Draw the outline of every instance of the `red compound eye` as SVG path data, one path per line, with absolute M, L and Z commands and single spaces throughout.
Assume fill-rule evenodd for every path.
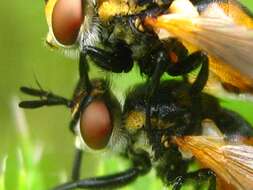
M 108 143 L 112 132 L 112 128 L 113 128 L 111 119 L 109 111 L 107 107 L 104 102 L 100 101 L 95 101 L 88 105 L 88 106 L 81 115 L 80 124 L 80 129 L 82 137 L 86 144 L 91 148 L 96 150 L 103 149 Z
M 84 17 L 83 16 L 83 11 L 82 0 L 58 0 L 55 5 L 52 15 L 52 27 L 54 35 L 58 42 L 64 45 L 71 45 L 75 43 L 77 39 L 81 25 L 82 25 Z

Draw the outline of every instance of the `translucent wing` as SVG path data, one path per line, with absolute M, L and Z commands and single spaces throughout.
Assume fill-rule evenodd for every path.
M 228 184 L 233 186 L 239 190 L 251 190 L 253 187 L 253 146 L 244 144 L 246 142 L 252 143 L 252 139 L 247 139 L 241 144 L 234 142 L 227 142 L 222 138 L 218 137 L 196 136 L 189 136 L 185 137 L 176 137 L 175 140 L 176 144 L 183 150 L 191 152 L 195 157 L 198 160 L 206 167 L 211 169 L 221 178 Z
M 232 19 L 226 16 L 219 16 L 215 17 L 205 16 L 190 16 L 186 14 L 172 13 L 173 14 L 163 15 L 157 18 L 147 18 L 145 22 L 154 29 L 161 39 L 165 39 L 171 37 L 175 37 L 187 44 L 191 44 L 199 49 L 206 51 L 210 57 L 210 69 L 222 79 L 224 83 L 231 84 L 237 87 L 243 91 L 253 92 L 253 39 L 253 30 L 240 25 L 235 24 Z
M 149 20 L 148 22 L 156 28 L 158 29 L 158 35 L 161 31 L 159 29 L 163 29 L 168 32 L 168 36 L 172 35 L 183 40 L 188 42 L 206 51 L 216 58 L 226 63 L 228 63 L 235 68 L 238 69 L 245 74 L 253 79 L 253 30 L 249 29 L 245 27 L 234 24 L 230 19 L 226 19 L 203 17 L 194 17 L 190 18 L 186 15 L 180 14 L 171 14 L 158 17 L 155 21 Z

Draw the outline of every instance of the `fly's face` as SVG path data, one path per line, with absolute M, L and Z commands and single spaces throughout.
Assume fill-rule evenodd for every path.
M 87 150 L 92 151 L 98 151 L 114 148 L 119 149 L 114 144 L 126 145 L 126 140 L 124 134 L 122 134 L 123 131 L 121 125 L 121 109 L 120 105 L 118 101 L 112 93 L 108 90 L 109 88 L 108 84 L 103 80 L 91 80 L 92 89 L 89 94 L 82 90 L 75 93 L 74 98 L 74 104 L 72 108 L 72 115 L 79 120 L 75 128 L 77 136 L 77 147 Z M 122 145 L 120 148 L 122 149 Z
M 71 0 L 73 1 L 65 0 L 46 0 L 45 12 L 46 18 L 48 25 L 49 31 L 46 39 L 46 43 L 53 49 L 59 49 L 68 52 L 67 54 L 73 54 L 74 51 L 76 55 L 79 49 L 83 49 L 83 46 L 94 46 L 99 40 L 99 27 L 100 23 L 107 22 L 113 17 L 117 15 L 124 15 L 135 12 L 137 9 L 135 5 L 134 1 L 122 0 Z
M 56 44 L 64 46 L 71 46 L 75 45 L 77 41 L 79 36 L 79 32 L 84 19 L 83 10 L 83 5 L 82 0 L 67 1 L 65 0 L 51 0 L 47 2 L 45 10 L 47 21 L 49 28 L 49 33 L 47 38 L 47 42 L 53 45 Z
M 97 37 L 94 36 L 98 33 L 92 29 L 93 22 L 95 9 L 95 0 L 74 0 L 70 1 L 66 0 L 46 0 L 45 13 L 49 30 L 46 40 L 47 44 L 54 49 L 65 50 L 69 55 L 77 54 L 80 46 L 80 41 L 85 41 L 86 44 L 91 45 L 93 41 L 97 41 Z

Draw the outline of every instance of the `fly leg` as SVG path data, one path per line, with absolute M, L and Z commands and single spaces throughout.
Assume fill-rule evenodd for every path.
M 125 171 L 110 175 L 95 177 L 79 180 L 75 180 L 71 182 L 66 183 L 53 188 L 53 190 L 70 190 L 78 188 L 85 189 L 109 189 L 121 187 L 126 185 L 132 182 L 140 176 L 145 175 L 150 170 L 151 166 L 151 164 L 149 158 L 146 153 L 131 154 L 130 152 L 130 155 L 133 160 L 133 167 Z
M 75 97 L 71 100 L 48 91 L 43 90 L 41 86 L 38 84 L 40 89 L 36 89 L 28 87 L 21 87 L 20 90 L 24 93 L 39 98 L 39 100 L 34 100 L 22 101 L 19 103 L 19 107 L 23 108 L 32 109 L 39 108 L 45 106 L 50 106 L 63 105 L 67 107 L 72 109 L 75 103 L 74 101 Z M 86 59 L 85 55 L 81 53 L 80 55 L 79 64 L 79 71 L 80 79 L 76 87 L 75 91 L 80 91 L 80 89 L 84 89 L 82 90 L 85 94 L 82 96 L 87 95 L 87 92 L 91 89 L 91 85 L 88 74 L 88 64 L 84 64 L 86 63 Z M 73 117 L 70 123 L 69 127 L 72 132 L 75 133 L 74 129 L 77 122 L 79 118 L 79 112 L 76 112 L 73 116 Z
M 169 60 L 170 58 L 170 63 L 168 67 L 167 73 L 172 76 L 180 76 L 187 77 L 187 74 L 191 72 L 200 66 L 200 70 L 195 80 L 191 85 L 190 91 L 189 92 L 192 97 L 192 104 L 195 105 L 191 109 L 192 118 L 195 118 L 191 123 L 186 132 L 186 134 L 190 134 L 197 133 L 200 131 L 201 119 L 201 98 L 200 94 L 206 84 L 208 79 L 209 69 L 208 57 L 202 51 L 198 51 L 193 53 L 189 55 L 187 51 L 183 52 L 182 48 L 181 47 L 180 51 L 173 50 L 169 53 L 170 55 Z M 185 77 L 184 80 L 188 80 Z
M 201 169 L 197 170 L 198 171 L 188 173 L 188 179 L 191 179 L 195 181 L 196 182 L 200 181 L 201 182 L 207 181 L 208 183 L 208 190 L 216 190 L 216 175 L 212 170 L 208 169 Z
M 51 92 L 43 90 L 41 86 L 38 84 L 40 89 L 36 89 L 28 87 L 22 87 L 20 88 L 21 92 L 25 93 L 25 94 L 40 98 L 40 100 L 34 100 L 24 101 L 20 102 L 19 107 L 24 108 L 32 109 L 39 108 L 45 106 L 50 106 L 63 105 L 69 108 L 72 108 L 73 104 L 73 100 L 70 100 L 61 96 L 55 94 Z M 87 64 L 83 64 L 85 61 L 85 55 L 81 53 L 80 55 L 79 70 L 80 76 L 80 80 L 76 88 L 77 91 L 80 88 L 84 88 L 86 91 L 91 87 L 88 75 L 88 66 Z
M 194 172 L 187 173 L 186 175 L 182 176 L 178 176 L 172 183 L 173 190 L 180 190 L 185 182 L 187 181 L 185 180 L 193 180 L 198 183 L 201 182 L 208 181 L 208 190 L 216 190 L 216 177 L 214 172 L 208 169 L 200 169 Z
M 80 179 L 80 173 L 82 161 L 83 153 L 83 151 L 77 148 L 75 153 L 74 162 L 73 160 L 72 174 L 71 179 L 74 181 L 76 181 Z
M 191 121 L 191 123 L 189 129 L 186 133 L 194 134 L 191 132 L 199 133 L 201 130 L 201 123 L 202 117 L 200 113 L 201 113 L 202 106 L 201 102 L 202 102 L 200 94 L 207 82 L 209 73 L 209 67 L 208 60 L 207 56 L 200 51 L 194 53 L 189 56 L 190 62 L 192 58 L 193 64 L 194 62 L 194 58 L 201 66 L 201 67 L 196 79 L 191 86 L 190 93 L 192 97 L 192 104 L 194 105 L 196 105 L 191 108 L 192 118 L 196 118 Z
M 183 58 L 178 57 L 173 59 L 179 59 L 181 60 L 177 62 L 171 61 L 169 66 L 167 72 L 170 76 L 184 76 L 188 74 L 200 66 L 201 66 L 201 68 L 198 74 L 196 79 L 192 85 L 192 90 L 191 88 L 192 94 L 197 94 L 201 92 L 205 85 L 208 79 L 208 71 L 209 73 L 208 64 L 208 57 L 201 51 L 197 51 Z
M 209 67 L 208 60 L 207 56 L 200 51 L 194 53 L 189 56 L 189 60 L 193 59 L 192 62 L 197 61 L 201 66 L 200 70 L 195 80 L 191 86 L 190 93 L 190 94 L 192 97 L 192 104 L 194 105 L 196 105 L 191 108 L 192 118 L 196 118 L 191 121 L 191 123 L 189 129 L 186 133 L 191 134 L 193 134 L 193 132 L 198 133 L 201 131 L 201 123 L 202 117 L 200 113 L 201 113 L 202 106 L 201 102 L 202 102 L 200 94 L 207 82 L 209 73 Z
M 52 189 L 55 190 L 71 190 L 79 188 L 84 189 L 106 189 L 120 187 L 126 185 L 130 183 L 134 180 L 140 175 L 140 171 L 136 168 L 131 168 L 133 169 L 126 170 L 126 171 L 111 175 L 104 176 L 91 178 L 84 179 L 71 182 L 63 184 Z
M 51 92 L 43 90 L 44 89 L 36 89 L 28 87 L 21 87 L 20 90 L 24 93 L 32 96 L 39 97 L 39 100 L 30 100 L 22 101 L 19 103 L 19 107 L 27 109 L 34 109 L 46 106 L 54 106 L 63 105 L 67 107 L 68 108 L 72 108 L 74 103 L 73 101 L 63 97 L 55 94 Z M 79 118 L 79 114 L 75 114 L 72 119 L 70 123 L 69 128 L 74 135 L 75 133 L 74 129 Z
M 190 55 L 194 57 L 196 58 L 195 59 L 200 59 L 199 60 L 199 65 L 200 63 L 201 67 L 196 79 L 192 85 L 191 89 L 191 93 L 192 95 L 201 93 L 201 92 L 205 86 L 207 82 L 209 74 L 209 65 L 207 56 L 201 52 L 196 52 L 193 54 Z M 198 58 L 197 58 L 194 56 L 200 57 Z
M 90 46 L 85 46 L 82 50 L 84 54 L 91 56 L 90 57 L 94 62 L 97 66 L 108 71 L 111 71 L 115 73 L 127 72 L 131 70 L 133 66 L 132 52 L 127 45 L 127 44 L 122 41 L 118 41 L 114 43 L 104 43 L 106 50 L 104 49 L 99 48 Z
M 23 108 L 32 109 L 39 108 L 45 106 L 50 106 L 63 105 L 69 108 L 72 106 L 72 101 L 68 99 L 50 92 L 46 91 L 42 89 L 37 89 L 26 87 L 21 87 L 20 89 L 23 93 L 40 98 L 39 100 L 35 100 L 23 101 L 19 103 L 19 107 Z
M 154 59 L 150 60 L 155 62 L 155 64 L 156 64 L 155 69 L 151 77 L 151 78 L 148 79 L 147 83 L 146 102 L 146 115 L 145 126 L 149 132 L 147 134 L 149 135 L 149 139 L 150 141 L 152 140 L 152 136 L 153 130 L 151 124 L 151 109 L 152 99 L 160 83 L 160 79 L 163 74 L 166 70 L 166 68 L 168 64 L 168 60 L 164 51 L 160 51 L 153 55 L 156 56 L 152 58 Z M 150 64 L 154 64 L 154 63 L 150 63 Z

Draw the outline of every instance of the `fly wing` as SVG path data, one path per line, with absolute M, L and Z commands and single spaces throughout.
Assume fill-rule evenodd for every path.
M 228 184 L 233 186 L 239 190 L 251 190 L 253 186 L 253 146 L 242 144 L 234 143 L 236 142 L 230 143 L 226 142 L 223 138 L 218 137 L 196 136 L 188 136 L 186 137 L 176 137 L 175 140 L 176 144 L 182 149 L 186 151 L 190 151 L 195 157 L 198 160 L 206 167 L 212 170 Z
M 230 83 L 237 87 L 243 91 L 252 91 L 253 87 L 253 30 L 240 25 L 235 24 L 229 17 L 221 16 L 217 17 L 201 16 L 196 16 L 192 17 L 186 14 L 172 13 L 173 14 L 163 15 L 157 18 L 146 18 L 145 23 L 153 28 L 161 39 L 165 39 L 171 37 L 175 37 L 188 44 L 190 43 L 194 46 L 207 52 L 210 57 L 210 62 L 211 70 L 220 77 L 227 83 Z
M 226 181 L 225 181 L 221 178 L 220 177 L 216 177 L 216 189 L 219 190 L 236 190 L 236 188 L 230 184 L 226 183 Z
M 157 29 L 158 34 L 162 31 L 158 29 L 163 29 L 168 32 L 168 37 L 171 35 L 181 39 L 190 43 L 204 50 L 209 53 L 214 57 L 226 63 L 230 64 L 234 68 L 238 69 L 249 77 L 253 78 L 253 30 L 249 29 L 245 27 L 234 24 L 230 19 L 222 19 L 213 17 L 189 17 L 183 14 L 171 14 L 158 17 L 155 21 L 149 20 L 147 21 Z

